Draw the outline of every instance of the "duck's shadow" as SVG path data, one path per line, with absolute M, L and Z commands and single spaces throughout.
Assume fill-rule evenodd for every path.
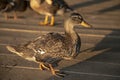
M 64 71 L 69 74 L 69 75 L 63 78 L 60 78 L 52 77 L 47 80 L 82 80 L 80 79 L 85 80 L 95 80 L 101 78 L 102 80 L 102 77 L 94 75 L 95 74 L 91 74 L 91 73 L 100 74 L 98 73 L 102 74 L 106 74 L 110 75 L 108 74 L 115 75 L 113 74 L 119 75 L 120 71 L 116 68 L 110 69 L 112 68 L 108 69 L 104 68 L 109 65 L 103 64 L 105 63 L 113 63 L 118 64 L 120 63 L 119 58 L 120 60 L 120 53 L 119 55 L 120 49 L 119 50 L 120 46 L 120 37 L 117 37 L 117 35 L 120 35 L 119 32 L 119 30 L 117 30 L 107 35 L 99 42 L 93 47 L 86 49 L 82 51 L 81 52 L 76 59 L 78 60 L 78 62 L 76 61 L 75 60 L 76 63 L 70 66 L 65 67 L 60 70 Z M 71 62 L 68 62 L 60 65 L 69 64 L 73 62 L 75 61 L 69 61 Z M 111 36 L 115 36 L 116 34 L 116 37 L 113 37 Z M 105 77 L 106 79 L 110 77 Z

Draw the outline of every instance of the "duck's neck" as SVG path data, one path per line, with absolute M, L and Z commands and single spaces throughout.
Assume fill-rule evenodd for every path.
M 65 32 L 66 36 L 72 37 L 71 38 L 73 42 L 74 43 L 75 43 L 78 37 L 78 35 L 74 29 L 74 26 L 71 22 L 70 24 L 70 20 L 66 20 L 68 21 L 65 21 L 64 28 L 65 28 Z
M 41 0 L 30 0 L 30 5 L 34 10 L 34 7 L 39 7 L 41 2 L 39 1 Z

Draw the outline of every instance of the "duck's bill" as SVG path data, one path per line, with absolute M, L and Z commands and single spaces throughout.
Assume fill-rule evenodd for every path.
M 82 21 L 80 25 L 87 28 L 92 28 L 92 26 L 86 22 L 84 21 Z

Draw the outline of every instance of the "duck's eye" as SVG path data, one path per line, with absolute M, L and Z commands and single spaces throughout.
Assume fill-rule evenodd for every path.
M 82 20 L 84 19 L 80 16 L 77 17 Z
M 73 21 L 82 22 L 83 18 L 80 16 L 76 16 L 72 17 L 72 19 Z

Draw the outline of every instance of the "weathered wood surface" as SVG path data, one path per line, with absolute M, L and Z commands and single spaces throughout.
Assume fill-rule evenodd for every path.
M 80 35 L 82 40 L 81 53 L 75 60 L 71 61 L 61 61 L 59 64 L 58 68 L 64 71 L 69 74 L 64 78 L 57 78 L 53 76 L 52 75 L 49 71 L 40 71 L 37 64 L 36 63 L 27 61 L 21 58 L 16 55 L 9 52 L 5 47 L 6 45 L 13 44 L 17 44 L 26 42 L 35 38 L 42 34 L 49 32 L 58 32 L 62 33 L 64 32 L 63 25 L 63 18 L 58 16 L 56 16 L 56 25 L 53 27 L 45 26 L 47 27 L 39 26 L 38 24 L 41 19 L 42 21 L 44 17 L 40 15 L 36 14 L 36 13 L 29 9 L 26 12 L 22 13 L 17 13 L 20 18 L 19 20 L 13 20 L 11 16 L 12 16 L 12 13 L 9 13 L 10 17 L 10 19 L 9 20 L 5 20 L 3 15 L 4 14 L 0 13 L 0 80 L 120 80 L 120 1 L 118 0 L 66 0 L 70 6 L 77 10 L 78 12 L 82 14 L 87 21 L 93 25 L 94 29 L 87 29 L 80 27 L 79 29 L 77 26 L 77 31 Z

